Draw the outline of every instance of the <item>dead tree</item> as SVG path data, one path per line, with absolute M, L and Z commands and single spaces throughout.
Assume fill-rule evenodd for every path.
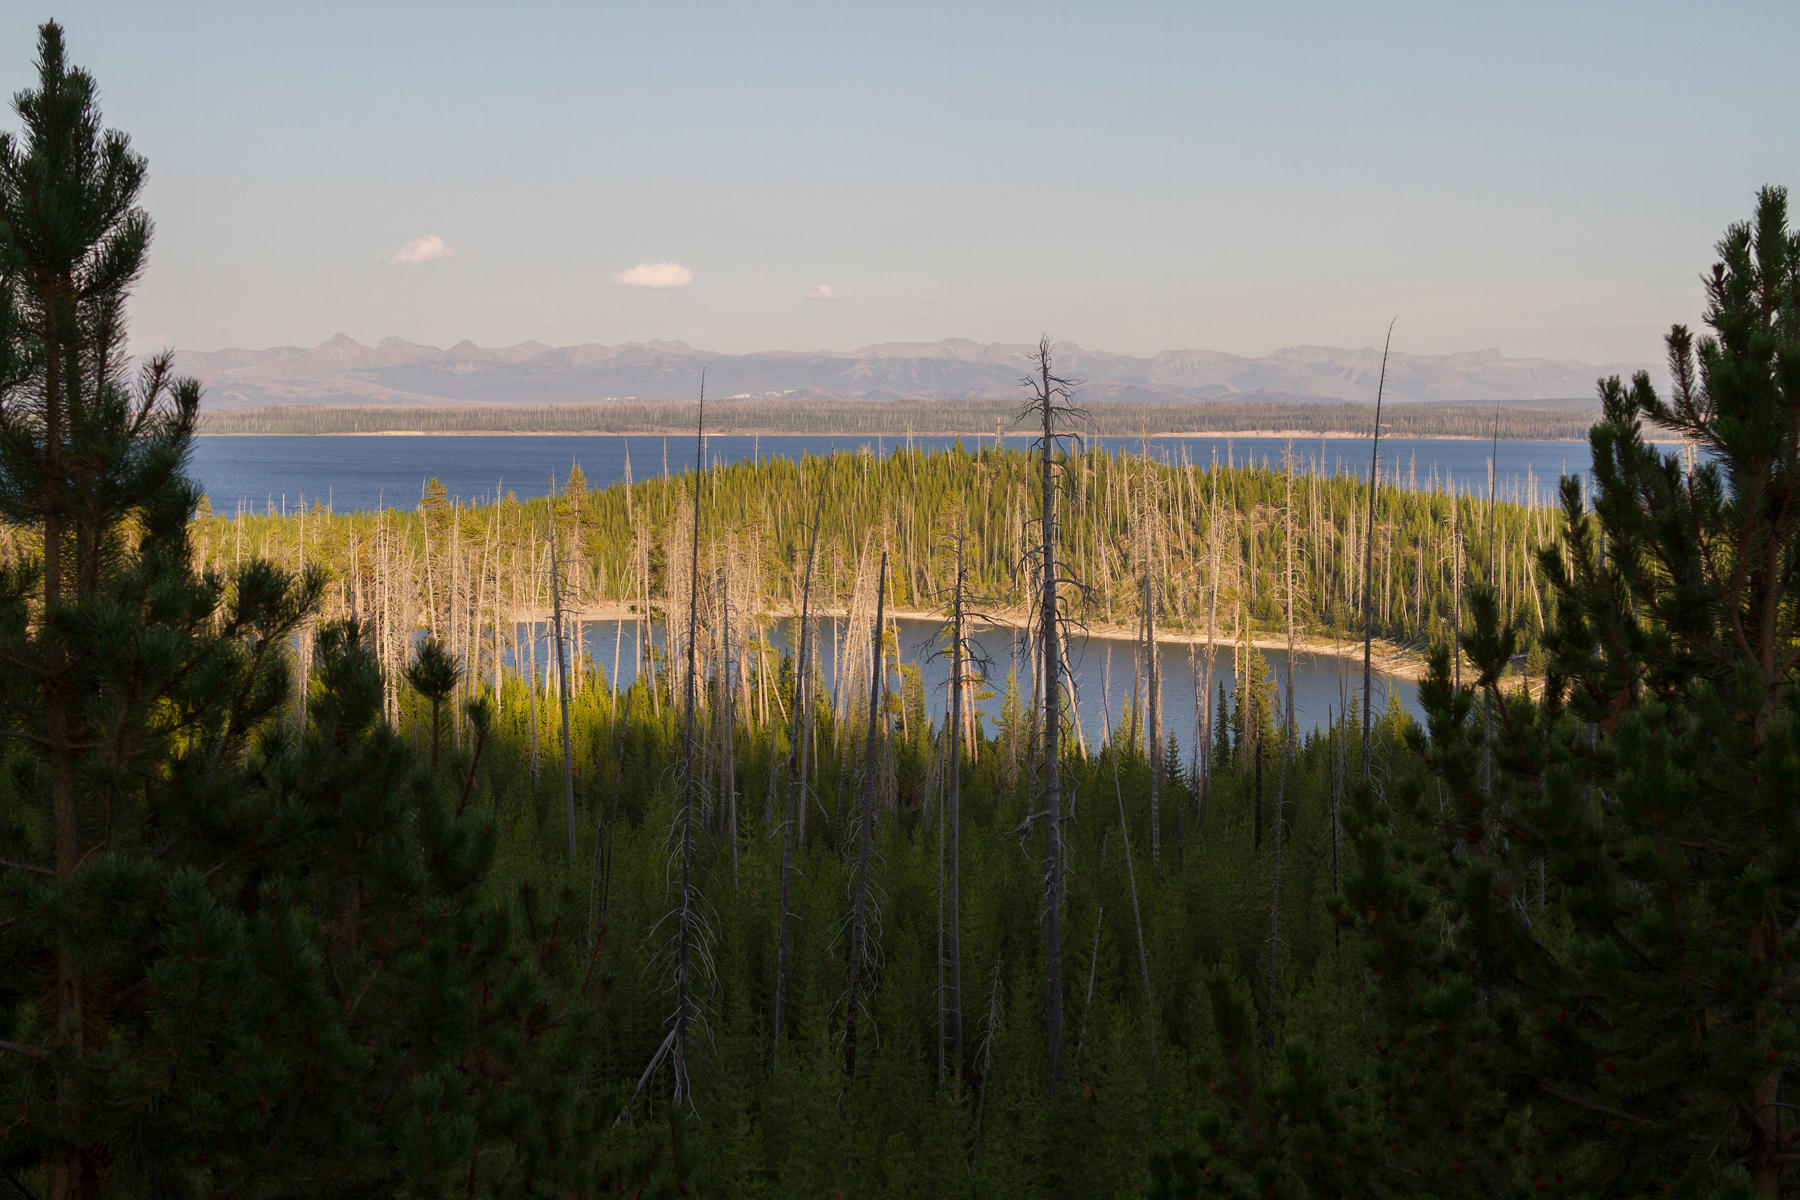
M 1080 381 L 1054 373 L 1051 339 L 1043 335 L 1036 350 L 1033 373 L 1020 381 L 1031 394 L 1018 419 L 1030 418 L 1042 428 L 1038 441 L 1042 495 L 1037 612 L 1043 722 L 1041 743 L 1045 825 L 1045 964 L 1047 1073 L 1052 1089 L 1063 1080 L 1064 1062 L 1061 905 L 1064 885 L 1060 759 L 1063 674 L 1058 588 L 1064 583 L 1056 553 L 1056 492 L 1059 469 L 1058 452 L 1064 441 L 1080 438 L 1065 427 L 1087 415 L 1070 400 Z
M 1285 454 L 1284 562 L 1287 670 L 1285 684 L 1285 718 L 1282 731 L 1281 754 L 1273 828 L 1273 862 L 1268 969 L 1268 991 L 1269 1010 L 1272 1019 L 1277 1009 L 1279 977 L 1279 937 L 1286 786 L 1294 747 L 1294 654 L 1295 602 L 1293 506 L 1294 456 L 1290 441 Z
M 776 977 L 773 1020 L 776 1057 L 784 1036 L 786 1017 L 786 986 L 791 944 L 791 885 L 793 852 L 798 815 L 804 809 L 807 738 L 810 710 L 810 598 L 820 521 L 826 492 L 825 480 L 821 478 L 810 539 L 802 592 L 795 666 L 793 707 L 790 716 L 788 770 L 785 819 L 783 823 Z
M 1213 768 L 1211 750 L 1214 722 L 1219 716 L 1213 711 L 1216 652 L 1216 622 L 1219 586 L 1221 546 L 1220 542 L 1218 492 L 1219 475 L 1215 450 L 1210 473 L 1211 497 L 1208 520 L 1209 592 L 1206 641 L 1205 716 L 1202 739 L 1201 758 L 1204 773 L 1199 787 L 1200 805 L 1197 816 L 1204 812 L 1209 802 Z
M 724 792 L 723 814 L 730 845 L 734 886 L 738 881 L 739 869 L 737 793 L 735 775 L 733 716 L 732 660 L 729 578 L 726 566 L 722 562 L 718 572 L 721 613 L 721 650 L 719 666 L 719 683 L 718 720 L 720 724 L 720 785 Z
M 879 720 L 883 678 L 883 629 L 888 553 L 883 550 L 878 570 L 871 673 L 861 788 L 861 808 L 857 834 L 857 855 L 850 918 L 850 933 L 844 1045 L 844 1071 L 847 1078 L 855 1077 L 858 1020 L 864 1000 L 864 983 L 872 972 L 870 872 L 880 770 Z
M 1373 572 L 1376 497 L 1378 487 L 1379 441 L 1381 408 L 1385 387 L 1385 375 L 1394 321 L 1391 321 L 1384 346 L 1374 423 L 1363 572 L 1362 605 L 1365 629 L 1363 665 L 1362 726 L 1362 775 L 1367 780 L 1370 770 L 1371 714 L 1371 675 L 1373 616 L 1370 591 Z
M 674 1078 L 674 1101 L 678 1106 L 688 1100 L 690 1093 L 688 1063 L 692 1023 L 697 1009 L 694 984 L 695 956 L 705 951 L 697 945 L 702 925 L 695 873 L 694 819 L 702 781 L 696 769 L 696 653 L 698 630 L 698 561 L 701 523 L 701 484 L 704 456 L 704 381 L 702 377 L 697 420 L 693 527 L 690 547 L 688 613 L 683 721 L 684 755 L 681 804 L 678 819 L 680 895 L 676 912 L 676 1002 L 671 1050 Z
M 967 692 L 972 681 L 987 678 L 993 666 L 986 652 L 968 637 L 969 599 L 967 591 L 966 522 L 959 516 L 953 537 L 955 558 L 947 627 L 948 643 L 934 653 L 933 658 L 949 657 L 951 667 L 947 684 L 947 748 L 944 772 L 944 819 L 940 824 L 940 954 L 939 958 L 940 1032 L 947 1026 L 952 1056 L 959 1074 L 966 1076 L 960 930 L 960 785 Z
M 1148 1037 L 1153 1066 L 1161 1068 L 1156 1036 L 1156 1018 L 1145 938 L 1126 814 L 1118 772 L 1118 753 L 1116 748 L 1109 747 L 1109 756 L 1112 761 L 1112 772 L 1132 903 L 1138 954 L 1146 1005 Z
M 569 703 L 570 699 L 569 672 L 563 618 L 561 579 L 561 561 L 558 548 L 559 534 L 555 519 L 556 484 L 553 477 L 551 482 L 550 529 L 551 570 L 550 579 L 553 609 L 553 627 L 557 657 L 567 827 L 567 850 L 569 861 L 573 864 L 577 851 L 577 838 L 571 745 Z

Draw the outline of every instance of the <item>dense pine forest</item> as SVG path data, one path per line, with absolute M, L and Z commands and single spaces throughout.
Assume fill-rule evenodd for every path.
M 1601 383 L 1592 490 L 1568 479 L 1559 511 L 1451 494 L 1378 459 L 1365 479 L 1088 451 L 1081 396 L 1042 341 L 1014 411 L 1034 445 L 723 465 L 594 491 L 575 475 L 545 499 L 465 509 L 434 488 L 412 512 L 215 514 L 182 470 L 204 399 L 163 357 L 127 367 L 124 306 L 145 265 L 144 161 L 100 122 L 93 87 L 47 24 L 18 133 L 0 144 L 0 1115 L 0 1184 L 25 1197 L 182 1196 L 1780 1196 L 1795 1186 L 1800 923 L 1800 244 L 1777 188 L 1723 238 L 1707 287 L 1709 335 L 1670 332 L 1671 393 L 1642 377 Z M 1137 691 L 1108 701 L 1105 730 L 1076 735 L 1064 645 L 1082 626 L 1204 638 L 1250 665 L 1206 698 L 1205 753 L 1170 754 L 1152 653 Z M 1291 696 L 1253 647 L 1326 642 L 1371 657 L 1377 644 L 1424 660 L 1423 727 L 1359 689 L 1325 729 L 1302 731 Z M 630 685 L 572 634 L 583 615 L 626 612 L 659 629 Z M 936 619 L 950 684 L 941 723 L 890 629 L 896 612 Z M 987 618 L 1029 635 L 1029 669 L 1006 679 L 969 636 Z M 1697 452 L 1667 457 L 1643 441 L 1647 427 L 1677 431 Z M 690 428 L 701 463 L 711 406 L 697 395 Z M 998 720 L 974 717 L 976 690 L 1004 692 Z

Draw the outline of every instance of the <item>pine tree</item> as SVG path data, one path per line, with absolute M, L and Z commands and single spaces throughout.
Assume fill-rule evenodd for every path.
M 1493 586 L 1472 587 L 1463 643 L 1476 676 L 1473 688 L 1455 686 L 1449 647 L 1439 647 L 1421 694 L 1430 729 L 1410 736 L 1422 774 L 1399 765 L 1391 802 L 1365 784 L 1345 816 L 1353 850 L 1338 916 L 1361 934 L 1376 1052 L 1364 1073 L 1331 1076 L 1324 1047 L 1295 1038 L 1275 1064 L 1251 1061 L 1248 1004 L 1234 980 L 1216 978 L 1210 993 L 1221 1039 L 1237 1047 L 1227 1109 L 1207 1119 L 1201 1151 L 1162 1161 L 1157 1190 L 1318 1196 L 1372 1191 L 1411 1195 L 1780 1196 L 1793 1185 L 1797 1126 L 1781 1093 L 1795 1078 L 1800 949 L 1800 696 L 1800 237 L 1788 228 L 1786 192 L 1762 191 L 1753 220 L 1729 228 L 1707 282 L 1707 338 L 1676 325 L 1667 339 L 1673 393 L 1661 397 L 1646 374 L 1601 382 L 1602 420 L 1592 431 L 1596 486 L 1591 514 L 1575 478 L 1563 481 L 1564 540 L 1539 554 L 1556 599 L 1542 696 L 1501 686 L 1522 632 L 1504 622 Z M 1691 465 L 1643 440 L 1649 422 L 1687 438 L 1701 452 Z M 1478 693 L 1492 713 L 1492 724 L 1473 720 Z
M 597 1050 L 597 986 L 566 895 L 511 891 L 492 876 L 494 829 L 476 770 L 490 723 L 485 704 L 470 708 L 471 747 L 444 754 L 442 704 L 458 685 L 460 666 L 434 645 L 411 672 L 435 712 L 429 762 L 385 723 L 383 673 L 355 623 L 324 627 L 298 727 L 287 649 L 318 606 L 324 578 L 250 559 L 230 575 L 194 570 L 188 532 L 200 496 L 182 472 L 200 393 L 156 358 L 132 385 L 123 374 L 124 298 L 142 265 L 150 223 L 133 204 L 145 170 L 121 134 L 101 134 L 91 78 L 66 66 L 60 28 L 49 23 L 39 35 L 40 86 L 19 96 L 23 138 L 0 137 L 0 514 L 33 552 L 0 568 L 0 1110 L 0 1170 L 20 1191 L 54 1197 L 201 1195 L 403 1195 L 561 1193 L 592 1194 L 611 1170 L 601 1144 L 617 1103 L 584 1075 Z

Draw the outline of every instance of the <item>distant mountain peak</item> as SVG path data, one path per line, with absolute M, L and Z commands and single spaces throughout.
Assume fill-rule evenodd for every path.
M 755 396 L 799 395 L 849 400 L 990 398 L 1015 395 L 1036 343 L 992 343 L 963 338 L 873 343 L 848 351 L 771 351 L 731 354 L 698 349 L 679 339 L 553 347 L 533 340 L 487 349 L 466 338 L 445 350 L 388 336 L 371 348 L 340 332 L 309 351 L 292 347 L 179 353 L 180 366 L 206 383 L 213 402 L 234 405 L 310 403 L 350 404 L 583 403 L 613 397 L 689 401 L 702 367 L 710 394 Z M 1083 394 L 1091 399 L 1209 400 L 1234 396 L 1372 402 L 1381 364 L 1381 349 L 1292 345 L 1257 358 L 1204 349 L 1174 349 L 1143 357 L 1088 350 L 1071 341 L 1057 342 L 1059 362 L 1084 381 Z M 1633 372 L 1635 364 L 1594 365 L 1542 358 L 1513 358 L 1491 348 L 1434 355 L 1393 352 L 1388 363 L 1386 398 L 1392 402 L 1431 401 L 1470 403 L 1591 398 L 1597 377 Z

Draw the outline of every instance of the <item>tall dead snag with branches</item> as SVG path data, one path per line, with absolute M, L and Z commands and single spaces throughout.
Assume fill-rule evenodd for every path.
M 857 861 L 853 879 L 844 1044 L 844 1071 L 847 1078 L 855 1077 L 858 1019 L 864 1001 L 865 981 L 872 974 L 871 929 L 878 919 L 872 913 L 873 903 L 870 893 L 870 875 L 877 795 L 880 779 L 880 709 L 885 673 L 883 667 L 883 633 L 888 554 L 883 550 L 878 568 L 875 618 L 873 623 L 872 660 L 857 840 Z
M 966 1077 L 960 931 L 960 784 L 967 693 L 974 680 L 987 678 L 992 668 L 991 658 L 969 635 L 966 550 L 966 518 L 959 513 L 952 536 L 955 554 L 949 620 L 943 632 L 948 641 L 933 654 L 933 659 L 948 657 L 951 665 L 947 684 L 947 747 L 944 770 L 944 811 L 940 825 L 940 955 L 939 959 L 940 1037 L 949 1040 L 949 1056 L 959 1075 Z M 940 1045 L 940 1067 L 946 1053 Z
M 1041 337 L 1034 358 L 1034 372 L 1020 380 L 1031 396 L 1020 412 L 1018 420 L 1031 419 L 1042 429 L 1036 444 L 1040 454 L 1042 503 L 1037 608 L 1042 705 L 1042 765 L 1045 829 L 1045 964 L 1047 1059 L 1048 1078 L 1053 1088 L 1064 1079 L 1064 1055 L 1061 906 L 1064 883 L 1060 757 L 1063 676 L 1059 587 L 1069 581 L 1061 577 L 1056 551 L 1056 493 L 1061 443 L 1080 436 L 1066 429 L 1069 424 L 1086 418 L 1086 413 L 1070 400 L 1080 381 L 1053 373 L 1053 347 L 1048 335 Z
M 688 1061 L 692 1025 L 697 1011 L 694 976 L 697 957 L 705 958 L 703 923 L 696 879 L 694 821 L 703 784 L 696 766 L 697 717 L 698 559 L 702 520 L 701 485 L 704 468 L 704 381 L 702 377 L 696 428 L 696 456 L 694 472 L 694 512 L 689 561 L 689 583 L 683 721 L 684 752 L 680 807 L 677 822 L 680 891 L 675 912 L 675 977 L 676 1005 L 673 1021 L 671 1051 L 674 1080 L 674 1100 L 677 1106 L 689 1100 L 690 1090 Z
M 775 1053 L 778 1058 L 786 1023 L 786 988 L 791 942 L 791 883 L 796 824 L 805 801 L 806 748 L 811 705 L 809 690 L 812 669 L 810 659 L 810 600 L 819 529 L 827 485 L 822 472 L 810 537 L 803 585 L 795 661 L 793 705 L 789 725 L 789 749 L 785 817 L 782 823 L 782 846 L 776 976 L 773 1016 Z
M 555 641 L 561 715 L 562 753 L 564 771 L 568 859 L 573 864 L 577 851 L 577 836 L 570 729 L 570 676 L 562 599 L 561 560 L 558 544 L 560 537 L 555 518 L 558 487 L 552 475 L 550 514 L 550 583 L 552 599 L 553 631 Z
M 1374 422 L 1362 585 L 1362 605 L 1365 629 L 1363 665 L 1362 724 L 1362 775 L 1367 780 L 1370 770 L 1371 707 L 1371 675 L 1373 612 L 1371 596 L 1376 499 L 1379 482 L 1379 439 L 1381 410 L 1392 330 L 1397 317 L 1391 320 L 1384 345 Z

